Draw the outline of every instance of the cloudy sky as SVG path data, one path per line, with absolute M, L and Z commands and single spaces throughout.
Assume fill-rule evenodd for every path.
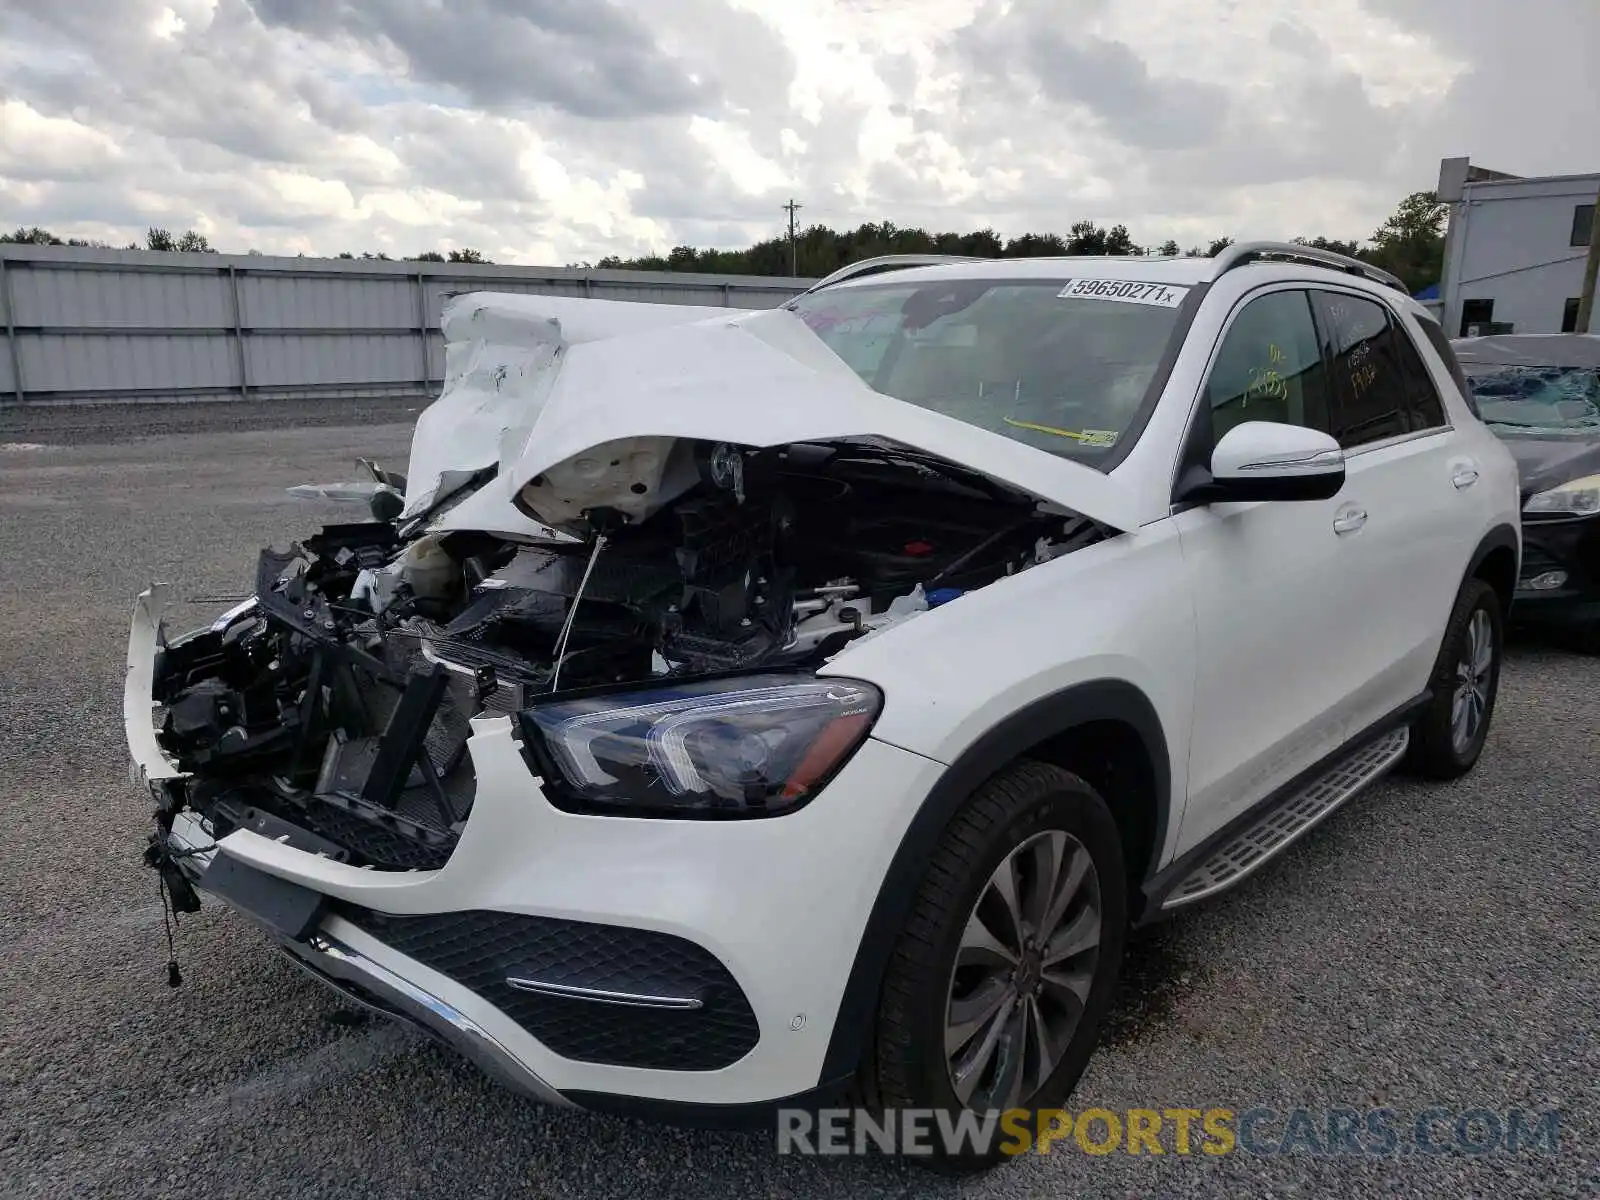
M 799 219 L 840 226 L 879 219 L 940 229 L 1064 230 L 1076 219 L 1126 223 L 1136 241 L 1198 243 L 1217 235 L 1365 237 L 1406 192 L 1432 186 L 1445 154 L 1526 175 L 1600 168 L 1600 69 L 1583 57 L 1600 47 L 1600 2 L 1578 0 L 0 0 L 0 222 L 125 243 L 151 225 L 202 230 L 219 249 L 276 253 L 477 248 L 499 262 L 564 263 L 692 245 L 740 246 L 778 231 L 790 195 L 805 205 Z

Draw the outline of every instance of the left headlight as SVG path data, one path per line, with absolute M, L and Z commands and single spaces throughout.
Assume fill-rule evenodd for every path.
M 628 814 L 749 817 L 774 815 L 794 809 L 815 794 L 864 741 L 882 705 L 882 694 L 872 685 L 854 680 L 783 675 L 763 675 L 700 681 L 554 701 L 527 709 L 522 718 L 535 752 L 560 777 L 558 791 L 588 806 L 626 810 Z
M 1539 513 L 1585 515 L 1600 513 L 1600 475 L 1593 475 L 1570 481 L 1555 488 L 1538 493 L 1529 498 L 1522 509 L 1526 513 Z

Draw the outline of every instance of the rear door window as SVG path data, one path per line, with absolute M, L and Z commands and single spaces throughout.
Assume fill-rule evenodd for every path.
M 1386 308 L 1377 302 L 1347 293 L 1319 291 L 1314 294 L 1326 348 L 1333 368 L 1332 433 L 1346 450 L 1443 423 L 1437 395 L 1431 396 L 1431 407 L 1419 404 L 1408 369 L 1407 354 L 1419 373 L 1423 365 L 1402 331 L 1396 328 Z

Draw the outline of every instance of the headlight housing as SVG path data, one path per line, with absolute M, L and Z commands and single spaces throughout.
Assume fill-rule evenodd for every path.
M 553 789 L 553 801 L 576 801 L 582 808 L 631 815 L 694 817 L 761 817 L 790 812 L 811 798 L 864 741 L 882 705 L 882 694 L 872 685 L 857 680 L 769 674 L 696 681 L 556 700 L 529 708 L 521 715 L 530 750 Z
M 1559 486 L 1531 496 L 1524 505 L 1523 512 L 1530 514 L 1556 514 L 1587 515 L 1600 513 L 1600 475 L 1593 475 L 1570 481 Z

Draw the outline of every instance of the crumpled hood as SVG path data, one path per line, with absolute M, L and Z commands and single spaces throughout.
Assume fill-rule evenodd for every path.
M 408 466 L 404 518 L 415 517 L 476 474 L 500 462 L 501 442 L 508 430 L 526 429 L 540 413 L 568 349 L 589 340 L 738 312 L 732 309 L 660 304 L 628 304 L 584 299 L 477 292 L 453 297 L 444 306 L 441 326 L 445 341 L 445 377 L 440 397 L 423 411 L 416 423 Z M 527 527 L 528 520 L 504 503 L 506 523 Z M 517 527 L 504 532 L 530 532 Z
M 674 448 L 690 440 L 758 447 L 873 436 L 952 461 L 1112 528 L 1130 531 L 1137 523 L 1136 506 L 1124 487 L 1099 471 L 871 390 L 793 314 L 784 310 L 711 310 L 615 302 L 476 295 L 459 298 L 446 320 L 446 336 L 477 335 L 449 348 L 454 357 L 444 396 L 419 419 L 407 498 L 408 514 L 426 508 L 428 480 L 417 471 L 420 459 L 438 479 L 462 478 L 490 463 L 484 443 L 492 427 L 498 431 L 499 478 L 469 503 L 475 527 L 517 532 L 503 526 L 520 519 L 529 532 L 542 526 L 572 532 L 582 508 L 606 506 L 641 520 L 690 484 Z M 437 443 L 457 445 L 472 442 L 472 461 Z M 454 512 L 451 527 L 466 527 Z

